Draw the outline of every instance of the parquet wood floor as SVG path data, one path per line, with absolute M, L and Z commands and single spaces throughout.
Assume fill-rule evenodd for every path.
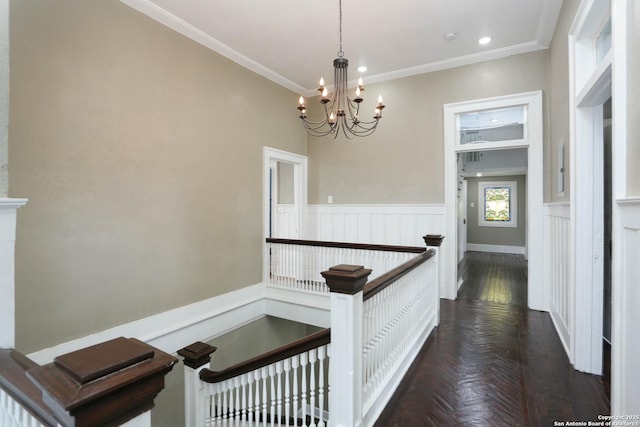
M 596 420 L 599 414 L 608 414 L 610 410 L 606 387 L 601 377 L 576 372 L 570 364 L 548 314 L 526 309 L 526 262 L 523 257 L 469 252 L 462 271 L 465 282 L 456 301 L 441 300 L 441 323 L 432 334 L 404 378 L 393 397 L 377 421 L 376 426 L 553 426 L 555 421 L 583 421 Z

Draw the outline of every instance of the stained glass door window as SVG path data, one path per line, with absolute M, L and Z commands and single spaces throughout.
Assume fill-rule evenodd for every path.
M 506 227 L 517 227 L 517 181 L 503 181 L 501 182 L 478 182 L 478 225 L 483 226 Z
M 484 211 L 485 221 L 508 221 L 511 219 L 510 206 L 510 187 L 484 187 Z

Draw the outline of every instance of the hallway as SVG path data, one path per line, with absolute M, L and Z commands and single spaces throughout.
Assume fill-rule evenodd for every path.
M 464 282 L 456 301 L 441 300 L 441 321 L 416 359 L 390 402 L 377 421 L 376 426 L 553 426 L 555 421 L 598 421 L 598 415 L 609 414 L 608 392 L 602 378 L 577 372 L 571 366 L 554 329 L 550 316 L 546 313 L 528 310 L 526 306 L 526 261 L 523 256 L 467 252 L 460 269 Z

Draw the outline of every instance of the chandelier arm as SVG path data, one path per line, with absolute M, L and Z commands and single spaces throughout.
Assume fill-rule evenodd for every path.
M 313 128 L 309 126 L 305 123 L 304 127 L 305 127 L 306 131 L 311 135 L 317 137 L 325 136 L 331 134 L 333 131 L 333 129 L 329 128 L 325 130 L 318 130 L 322 128 L 321 127 L 315 128 Z

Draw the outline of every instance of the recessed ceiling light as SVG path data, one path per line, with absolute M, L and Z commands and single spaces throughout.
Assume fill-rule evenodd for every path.
M 360 66 L 357 68 L 358 72 L 363 73 L 367 71 L 367 67 L 365 66 Z
M 443 37 L 445 41 L 452 41 L 456 39 L 457 35 L 455 32 L 449 32 L 445 34 L 444 35 Z
M 491 42 L 491 37 L 487 36 L 483 36 L 485 37 L 481 37 L 478 41 L 479 44 L 484 45 L 485 45 Z

